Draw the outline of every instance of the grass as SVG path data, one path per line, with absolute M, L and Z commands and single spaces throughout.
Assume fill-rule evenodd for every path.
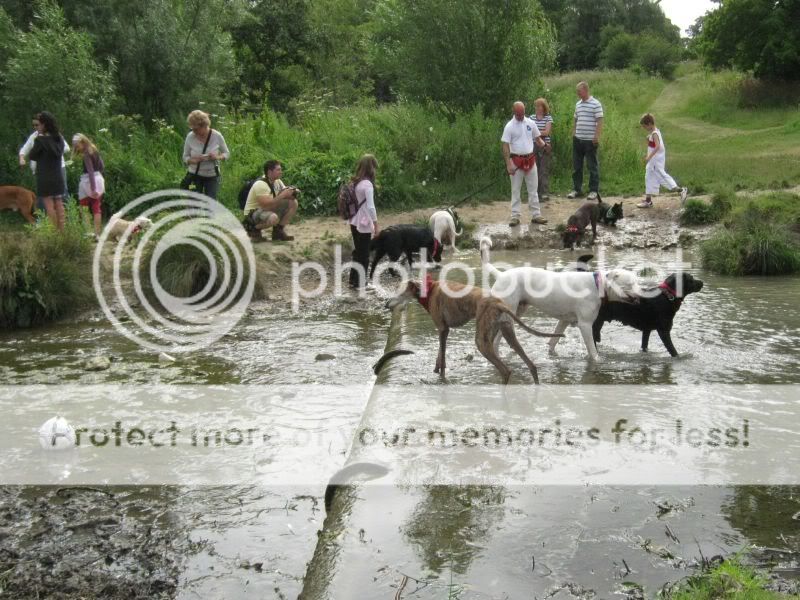
M 754 198 L 739 199 L 733 202 L 723 228 L 701 245 L 701 256 L 705 267 L 720 274 L 737 276 L 748 275 L 785 275 L 800 272 L 800 196 L 783 192 L 765 194 Z
M 90 305 L 94 298 L 91 269 L 92 246 L 83 236 L 76 207 L 72 203 L 68 207 L 68 221 L 64 233 L 58 233 L 46 219 L 36 228 L 27 225 L 16 231 L 5 231 L 0 239 L 0 327 L 5 328 L 27 327 L 62 318 Z
M 665 596 L 670 600 L 779 600 L 798 597 L 781 594 L 764 589 L 766 579 L 734 558 L 726 561 L 711 569 L 690 578 L 676 590 Z

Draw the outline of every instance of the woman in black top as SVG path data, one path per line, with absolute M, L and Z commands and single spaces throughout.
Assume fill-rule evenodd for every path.
M 29 157 L 37 162 L 36 178 L 37 188 L 37 196 L 42 199 L 48 216 L 54 226 L 60 230 L 64 229 L 65 217 L 63 202 L 63 193 L 66 186 L 61 165 L 62 156 L 66 143 L 58 128 L 56 121 L 51 113 L 44 111 L 37 115 L 39 134 L 36 138 Z

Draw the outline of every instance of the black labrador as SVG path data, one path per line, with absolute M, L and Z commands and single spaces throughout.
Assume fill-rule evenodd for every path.
M 442 256 L 442 246 L 434 237 L 428 226 L 404 225 L 394 225 L 382 230 L 377 237 L 371 241 L 370 249 L 374 254 L 370 268 L 369 278 L 372 279 L 377 264 L 384 256 L 388 256 L 391 261 L 397 262 L 404 253 L 407 258 L 410 270 L 412 266 L 412 253 L 420 252 L 423 248 L 427 250 L 427 256 L 440 264 Z
M 647 351 L 650 335 L 653 330 L 657 331 L 662 342 L 672 357 L 679 356 L 671 338 L 673 320 L 684 299 L 688 294 L 699 292 L 703 286 L 703 282 L 687 273 L 680 273 L 680 282 L 677 274 L 670 274 L 664 282 L 651 291 L 660 290 L 657 295 L 647 294 L 642 296 L 638 303 L 604 302 L 593 325 L 593 336 L 595 343 L 601 342 L 601 330 L 605 322 L 617 321 L 642 331 L 642 351 Z

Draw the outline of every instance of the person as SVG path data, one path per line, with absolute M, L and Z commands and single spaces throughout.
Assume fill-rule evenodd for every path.
M 211 128 L 211 122 L 208 114 L 199 110 L 194 110 L 188 115 L 187 122 L 191 131 L 187 135 L 184 146 L 183 155 L 183 161 L 187 166 L 187 173 L 182 183 L 183 189 L 188 189 L 192 186 L 198 191 L 216 200 L 219 186 L 219 161 L 226 160 L 230 157 L 230 152 L 221 133 Z
M 30 159 L 37 162 L 36 172 L 37 195 L 41 198 L 48 217 L 53 225 L 59 230 L 63 230 L 65 222 L 65 214 L 63 202 L 66 184 L 62 165 L 65 141 L 59 130 L 57 123 L 53 115 L 46 111 L 38 113 L 37 118 L 39 123 L 38 134 L 35 138 L 33 146 L 29 154 Z
M 363 268 L 351 268 L 349 275 L 349 284 L 351 288 L 360 289 L 366 285 L 366 275 L 369 264 L 371 239 L 378 236 L 380 231 L 378 223 L 374 194 L 374 185 L 378 164 L 376 158 L 370 154 L 365 154 L 358 161 L 351 182 L 355 187 L 356 198 L 359 208 L 357 212 L 349 221 L 354 247 L 351 260 Z
M 104 164 L 95 144 L 84 134 L 78 133 L 72 137 L 72 150 L 73 160 L 81 158 L 83 165 L 83 172 L 79 183 L 78 194 L 80 206 L 86 207 L 85 218 L 88 225 L 90 212 L 93 217 L 95 239 L 99 238 L 101 231 L 101 207 L 105 191 Z
M 553 154 L 551 140 L 553 121 L 548 102 L 543 98 L 539 98 L 534 101 L 535 109 L 535 113 L 532 118 L 541 134 L 544 146 L 536 148 L 536 157 L 538 173 L 538 194 L 540 201 L 544 201 L 549 200 L 549 180 L 552 169 Z
M 640 125 L 648 132 L 647 139 L 648 149 L 644 159 L 645 165 L 645 189 L 646 197 L 644 201 L 636 206 L 640 208 L 649 208 L 653 207 L 652 195 L 658 195 L 662 186 L 673 192 L 680 192 L 681 207 L 685 203 L 688 192 L 687 188 L 678 186 L 677 182 L 665 171 L 666 155 L 666 149 L 663 136 L 655 124 L 655 120 L 652 114 L 647 113 L 640 120 Z
M 509 225 L 513 227 L 520 225 L 521 193 L 522 180 L 526 182 L 532 224 L 544 224 L 548 221 L 541 216 L 538 194 L 538 178 L 534 146 L 544 146 L 538 126 L 531 119 L 525 116 L 525 106 L 522 102 L 518 101 L 513 104 L 513 118 L 505 125 L 501 139 L 506 168 L 511 180 L 512 195 L 511 202 L 511 219 Z
M 601 103 L 590 94 L 589 86 L 585 81 L 581 81 L 575 88 L 579 99 L 576 105 L 572 130 L 573 144 L 573 189 L 566 197 L 571 198 L 576 198 L 582 195 L 583 171 L 584 159 L 586 159 L 589 173 L 589 200 L 596 200 L 599 193 L 600 178 L 599 174 L 598 149 L 603 128 L 603 109 Z
M 262 230 L 268 227 L 272 227 L 272 241 L 291 241 L 295 238 L 287 234 L 285 228 L 297 211 L 299 190 L 295 187 L 285 185 L 282 180 L 282 164 L 277 160 L 268 160 L 264 165 L 264 177 L 257 180 L 251 187 L 243 210 L 245 219 L 245 226 L 252 241 L 257 242 L 264 241 Z
M 41 126 L 37 116 L 34 116 L 32 124 L 34 130 L 20 149 L 18 153 L 18 159 L 20 168 L 26 167 L 26 162 L 33 147 L 34 141 L 39 134 L 39 130 Z M 67 154 L 69 148 L 65 143 L 61 163 L 62 171 L 65 184 L 65 188 L 62 197 L 67 198 L 69 194 L 67 188 L 66 163 L 63 156 Z M 36 169 L 36 161 L 30 160 L 28 163 L 32 173 L 35 177 Z M 37 208 L 44 211 L 44 205 L 41 198 L 37 196 Z

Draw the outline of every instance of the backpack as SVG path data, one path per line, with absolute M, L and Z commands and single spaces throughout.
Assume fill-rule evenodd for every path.
M 242 211 L 245 208 L 250 191 L 254 183 L 262 179 L 261 177 L 245 181 L 243 185 L 240 189 L 238 195 L 238 199 L 239 207 Z
M 358 204 L 355 188 L 356 183 L 350 182 L 344 182 L 339 189 L 337 206 L 338 212 L 342 219 L 346 221 L 354 217 L 366 200 Z

